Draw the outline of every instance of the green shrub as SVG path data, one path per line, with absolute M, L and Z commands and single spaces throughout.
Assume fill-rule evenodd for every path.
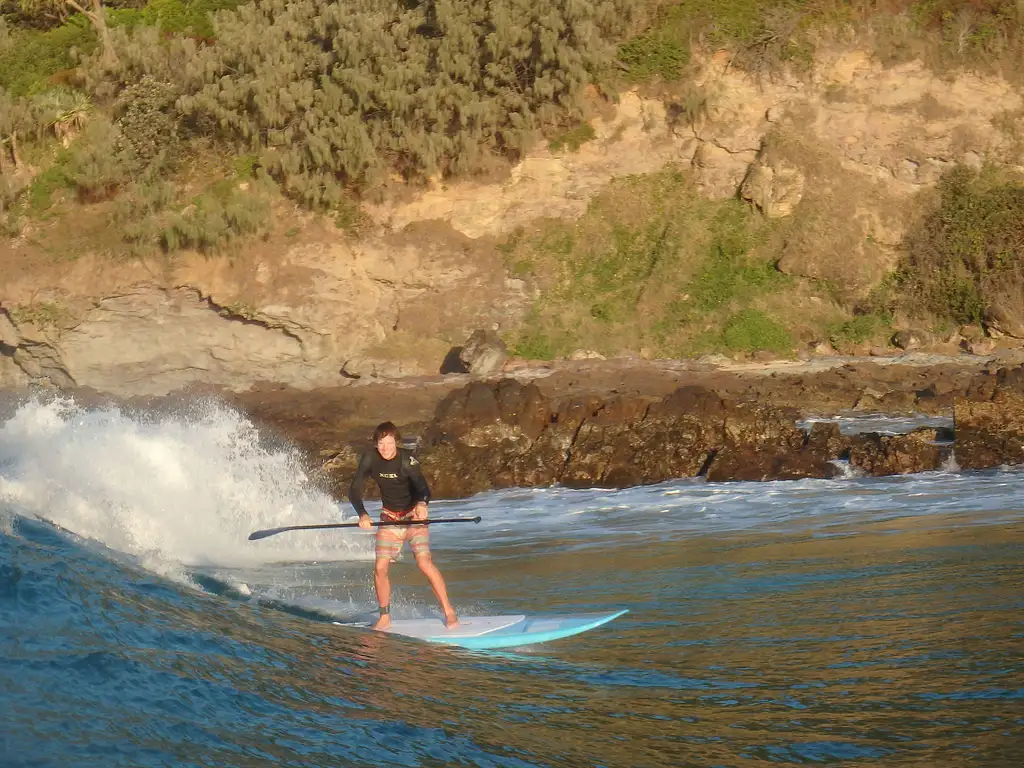
M 358 201 L 349 196 L 345 196 L 334 206 L 334 223 L 337 228 L 343 230 L 349 235 L 357 237 L 363 233 L 371 224 L 372 220 L 363 210 Z
M 233 195 L 226 200 L 217 195 L 209 194 L 197 197 L 189 207 L 182 211 L 173 213 L 158 237 L 159 243 L 166 253 L 188 248 L 208 253 L 221 248 L 237 237 L 256 233 L 266 228 L 269 211 L 268 203 L 258 197 L 239 194 Z
M 180 116 L 174 104 L 180 92 L 173 84 L 157 81 L 147 74 L 139 81 L 130 85 L 122 91 L 114 105 L 114 110 L 122 146 L 143 165 L 155 164 L 159 167 L 172 163 L 178 153 L 180 141 Z
M 986 307 L 996 301 L 1011 309 L 1020 309 L 1024 301 L 1021 290 L 1024 285 L 1024 179 L 990 170 L 982 172 L 959 166 L 946 173 L 939 185 L 937 207 L 908 234 L 905 241 L 906 255 L 896 269 L 892 283 L 899 304 L 912 314 L 965 324 L 982 322 Z
M 409 179 L 486 170 L 499 157 L 517 157 L 546 125 L 579 116 L 581 89 L 606 63 L 611 52 L 600 31 L 624 0 L 573 3 L 514 0 L 494 4 L 455 0 L 442 4 L 407 3 L 400 0 L 352 0 L 344 5 L 323 0 L 260 0 L 215 17 L 217 44 L 201 50 L 194 71 L 202 74 L 202 84 L 185 94 L 180 103 L 194 118 L 204 117 L 248 152 L 260 152 L 261 163 L 295 196 L 313 205 L 333 206 L 341 201 L 343 188 L 379 188 L 394 171 Z
M 238 180 L 242 181 L 255 178 L 260 167 L 258 155 L 253 154 L 244 154 L 235 156 L 233 163 L 233 168 L 235 176 Z
M 186 204 L 179 203 L 174 186 L 160 178 L 158 173 L 151 171 L 146 177 L 129 185 L 118 202 L 116 219 L 132 255 L 144 255 L 155 252 L 172 253 L 179 250 L 192 249 L 207 253 L 215 252 L 241 237 L 266 231 L 269 227 L 270 209 L 267 194 L 268 190 L 259 180 L 252 180 L 249 189 L 242 189 L 236 179 L 227 178 L 216 181 Z
M 982 56 L 1000 55 L 1010 48 L 1022 42 L 1020 26 L 1024 19 L 1024 12 L 1015 0 L 982 0 L 965 4 L 962 0 L 919 0 L 910 7 L 910 16 L 917 26 L 926 32 L 936 33 L 940 36 L 945 54 L 952 58 L 973 59 Z
M 111 25 L 128 29 L 144 26 L 159 28 L 163 33 L 183 34 L 187 33 L 202 38 L 212 39 L 215 35 L 213 23 L 213 15 L 220 10 L 234 10 L 245 0 L 193 0 L 189 2 L 182 0 L 150 0 L 143 7 L 108 10 L 108 15 Z
M 838 0 L 832 3 L 807 0 L 665 0 L 648 29 L 619 45 L 618 58 L 627 68 L 627 81 L 646 82 L 656 77 L 666 81 L 678 80 L 682 76 L 689 61 L 691 40 L 701 41 L 707 46 L 723 47 L 733 50 L 735 64 L 754 71 L 776 68 L 785 63 L 810 64 L 813 49 L 812 38 L 807 32 L 828 14 L 844 20 L 850 15 L 846 5 Z
M 159 239 L 162 225 L 161 214 L 175 204 L 177 195 L 174 185 L 161 179 L 144 176 L 128 185 L 116 201 L 114 219 L 124 241 L 129 244 L 128 253 L 135 256 L 146 256 L 159 250 Z
M 75 55 L 90 53 L 96 46 L 95 31 L 84 17 L 76 15 L 71 17 L 65 25 L 45 31 L 28 29 L 11 31 L 8 44 L 0 49 L 0 87 L 17 96 L 32 95 L 52 87 L 51 77 L 76 66 Z
M 657 76 L 666 81 L 674 81 L 681 77 L 690 59 L 689 45 L 685 35 L 671 25 L 665 27 L 654 29 L 622 44 L 618 51 L 618 58 L 627 68 L 628 79 L 633 82 L 644 82 Z
M 64 87 L 57 87 L 40 93 L 27 100 L 31 128 L 22 134 L 36 138 L 46 132 L 59 140 L 64 141 L 82 129 L 93 112 L 93 105 L 84 93 Z
M 101 116 L 89 121 L 84 129 L 71 146 L 62 156 L 61 163 L 65 177 L 83 201 L 94 202 L 110 198 L 140 170 L 143 164 L 135 157 L 130 148 L 125 146 L 120 130 Z
M 174 35 L 166 36 L 157 27 L 123 25 L 109 29 L 111 41 L 117 53 L 117 60 L 109 60 L 98 53 L 85 59 L 78 70 L 85 89 L 102 102 L 113 101 L 127 88 L 147 79 L 166 85 L 181 94 L 201 81 L 195 71 L 200 44 L 193 38 Z
M 0 174 L 0 215 L 10 212 L 17 204 L 24 190 L 25 186 L 20 178 L 15 178 L 13 174 Z M 4 151 L 1 146 L 0 151 Z

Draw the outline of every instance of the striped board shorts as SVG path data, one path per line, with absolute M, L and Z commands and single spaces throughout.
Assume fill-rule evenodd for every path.
M 396 560 L 405 544 L 407 540 L 415 558 L 425 554 L 429 554 L 429 525 L 413 525 L 411 526 L 381 526 L 377 528 L 375 543 L 375 555 L 377 560 L 385 559 Z M 412 520 L 413 515 L 412 510 L 402 513 L 384 509 L 381 514 L 381 522 Z

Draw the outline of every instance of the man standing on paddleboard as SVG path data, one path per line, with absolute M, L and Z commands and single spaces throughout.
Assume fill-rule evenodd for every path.
M 391 421 L 377 425 L 373 435 L 375 449 L 363 454 L 349 489 L 349 499 L 359 516 L 359 528 L 366 530 L 372 529 L 372 520 L 363 503 L 362 494 L 367 477 L 373 477 L 380 491 L 382 504 L 381 522 L 410 522 L 427 520 L 430 491 L 417 460 L 408 450 L 399 447 L 400 433 Z M 458 620 L 448 598 L 444 579 L 432 560 L 429 547 L 429 525 L 410 525 L 378 526 L 376 534 L 374 579 L 380 615 L 372 629 L 386 630 L 391 624 L 389 566 L 402 550 L 404 542 L 408 540 L 417 564 L 428 580 L 441 606 L 447 628 L 458 626 Z

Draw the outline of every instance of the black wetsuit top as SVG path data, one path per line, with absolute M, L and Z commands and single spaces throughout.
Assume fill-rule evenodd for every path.
M 359 515 L 368 514 L 363 503 L 362 494 L 366 478 L 371 477 L 375 480 L 380 490 L 383 507 L 387 510 L 402 513 L 411 511 L 418 502 L 428 502 L 430 497 L 429 487 L 422 473 L 419 462 L 409 451 L 399 447 L 396 457 L 386 461 L 375 448 L 363 455 L 349 489 L 349 500 Z

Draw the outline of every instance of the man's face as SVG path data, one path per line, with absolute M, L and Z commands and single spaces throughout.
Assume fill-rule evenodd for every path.
M 394 435 L 384 435 L 377 443 L 377 449 L 382 458 L 389 460 L 394 458 L 397 454 L 397 447 Z

